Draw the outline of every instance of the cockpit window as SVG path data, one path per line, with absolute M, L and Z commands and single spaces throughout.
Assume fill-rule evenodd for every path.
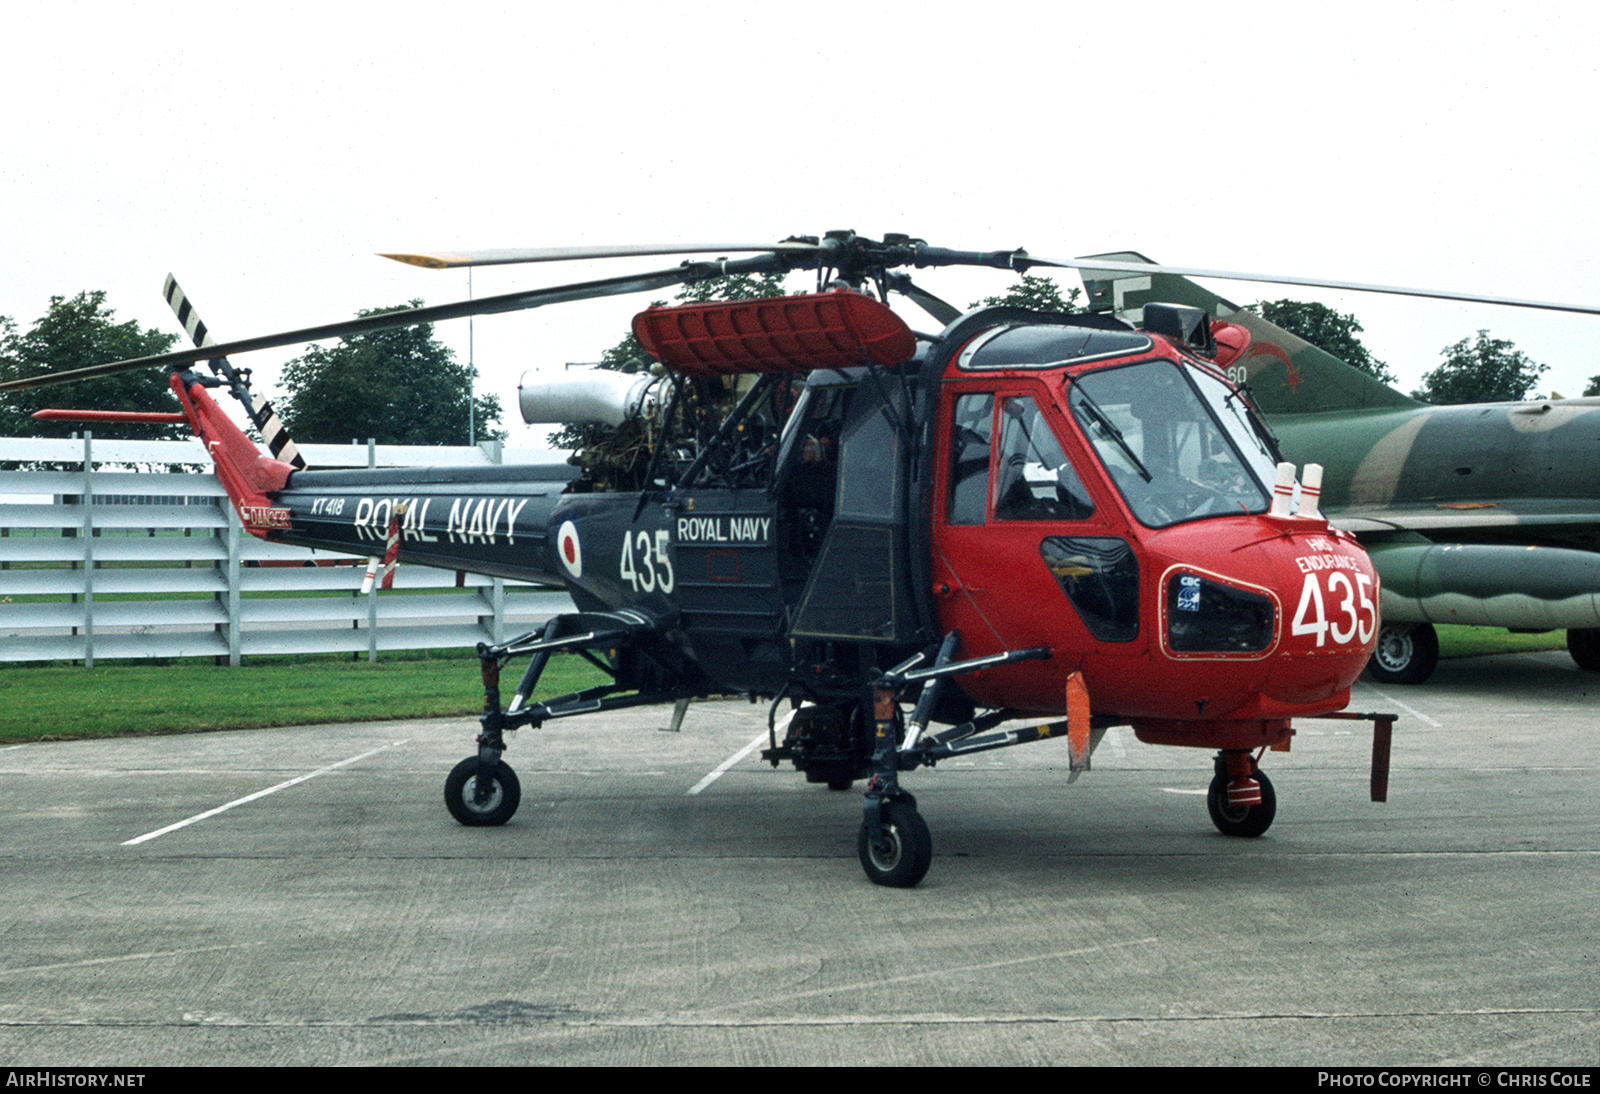
M 962 352 L 957 361 L 958 368 L 968 370 L 1053 368 L 1103 357 L 1124 356 L 1148 350 L 1153 343 L 1145 333 L 1129 329 L 1105 329 L 1090 326 L 1025 324 L 998 327 L 975 338 Z
M 1160 360 L 1101 370 L 1078 377 L 1068 385 L 1069 406 L 1137 519 L 1148 527 L 1163 527 L 1189 520 L 1246 512 L 1264 512 L 1270 500 L 1273 460 L 1240 406 L 1237 413 L 1229 409 L 1229 398 L 1239 398 L 1213 377 L 1170 361 Z

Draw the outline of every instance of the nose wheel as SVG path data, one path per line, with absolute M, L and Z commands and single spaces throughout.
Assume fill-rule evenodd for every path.
M 1257 837 L 1265 833 L 1275 819 L 1276 805 L 1275 791 L 1269 778 L 1254 765 L 1247 753 L 1242 756 L 1249 772 L 1229 769 L 1240 767 L 1239 761 L 1225 756 L 1218 756 L 1216 772 L 1206 795 L 1208 812 L 1215 827 L 1225 835 L 1247 838 Z

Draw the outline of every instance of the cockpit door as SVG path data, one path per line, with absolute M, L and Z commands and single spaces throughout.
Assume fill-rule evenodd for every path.
M 1115 509 L 1088 472 L 1094 467 L 1043 383 L 1011 382 L 947 384 L 941 396 L 940 453 L 935 471 L 936 495 L 933 509 L 934 585 L 942 629 L 961 631 L 963 657 L 1035 646 L 1051 647 L 1059 678 L 1076 668 L 1084 654 L 1100 642 L 1130 642 L 1138 637 L 1138 569 L 1129 541 L 1117 533 Z M 1054 683 L 1040 684 L 1041 673 L 1018 673 L 1019 686 L 1041 688 L 1040 703 L 1061 702 Z

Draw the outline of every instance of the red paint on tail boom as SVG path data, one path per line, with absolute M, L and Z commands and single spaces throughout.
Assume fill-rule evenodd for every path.
M 183 407 L 183 415 L 214 461 L 216 473 L 246 530 L 264 539 L 272 538 L 271 532 L 289 528 L 289 510 L 274 505 L 269 496 L 286 485 L 294 466 L 264 455 L 210 397 L 201 383 L 185 386 L 180 374 L 174 373 L 171 384 Z

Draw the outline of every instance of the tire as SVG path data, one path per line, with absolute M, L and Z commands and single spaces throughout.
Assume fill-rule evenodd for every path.
M 473 801 L 479 761 L 475 755 L 459 762 L 448 775 L 444 790 L 445 804 L 452 817 L 464 826 L 503 826 L 514 814 L 520 803 L 520 784 L 514 770 L 502 760 L 496 765 L 493 789 L 487 801 L 481 805 Z
M 1253 774 L 1260 786 L 1262 804 L 1254 806 L 1230 807 L 1227 802 L 1228 777 L 1224 774 L 1215 775 L 1207 793 L 1207 807 L 1212 821 L 1219 831 L 1226 835 L 1245 838 L 1255 838 L 1266 832 L 1275 818 L 1276 805 L 1275 790 L 1265 773 L 1258 770 Z
M 859 858 L 869 880 L 878 885 L 909 888 L 919 884 L 931 866 L 932 850 L 930 833 L 925 823 L 913 806 L 897 801 L 888 803 L 882 807 L 884 846 L 874 848 L 865 821 L 861 828 L 858 841 Z
M 1600 672 L 1600 629 L 1568 629 L 1567 634 L 1567 648 L 1575 663 L 1581 668 L 1590 672 Z
M 1438 643 L 1437 634 L 1432 624 L 1422 623 L 1413 625 L 1385 625 L 1380 628 L 1374 653 L 1367 666 L 1367 673 L 1374 680 L 1381 683 L 1409 685 L 1422 683 L 1430 677 L 1438 663 Z

